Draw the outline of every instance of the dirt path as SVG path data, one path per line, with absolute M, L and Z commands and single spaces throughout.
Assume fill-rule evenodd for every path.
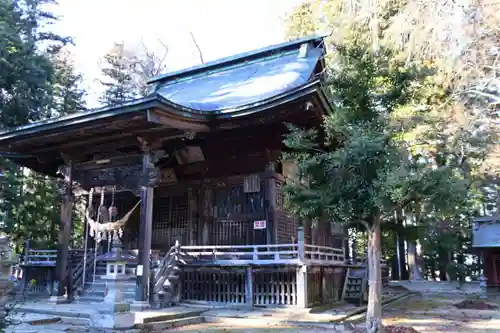
M 500 333 L 500 310 L 464 310 L 458 309 L 453 305 L 465 299 L 461 296 L 445 298 L 437 296 L 425 295 L 427 296 L 416 296 L 393 303 L 384 310 L 384 324 L 388 325 L 403 326 L 410 326 L 423 333 Z M 500 301 L 492 299 L 487 301 L 495 303 Z

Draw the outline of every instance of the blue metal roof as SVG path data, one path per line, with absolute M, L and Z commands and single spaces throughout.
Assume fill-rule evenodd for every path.
M 0 131 L 0 141 L 9 140 L 22 136 L 55 129 L 61 130 L 67 126 L 80 125 L 87 122 L 151 108 L 167 108 L 172 112 L 187 118 L 200 117 L 205 118 L 214 113 L 219 118 L 239 116 L 273 107 L 308 92 L 316 91 L 319 86 L 319 80 L 314 75 L 319 62 L 321 70 L 323 63 L 322 56 L 324 52 L 323 37 L 309 37 L 222 59 L 181 71 L 170 73 L 150 81 L 159 83 L 156 92 L 149 96 L 117 105 L 112 105 L 99 109 L 34 123 L 5 131 Z M 300 46 L 307 43 L 310 47 L 305 55 L 299 56 Z
M 178 78 L 190 76 L 202 72 L 206 72 L 218 68 L 227 66 L 235 63 L 239 63 L 257 58 L 262 58 L 274 54 L 297 48 L 299 46 L 304 43 L 313 43 L 317 45 L 322 44 L 323 40 L 327 35 L 320 35 L 318 36 L 312 36 L 301 38 L 251 51 L 219 59 L 180 70 L 166 73 L 150 79 L 147 83 L 153 83 L 161 81 L 163 82 Z
M 312 47 L 304 58 L 299 58 L 299 48 L 260 59 L 241 63 L 195 76 L 168 82 L 157 89 L 157 94 L 173 103 L 192 109 L 204 112 L 224 113 L 224 111 L 251 104 L 268 99 L 308 83 L 316 68 L 323 54 L 323 49 Z

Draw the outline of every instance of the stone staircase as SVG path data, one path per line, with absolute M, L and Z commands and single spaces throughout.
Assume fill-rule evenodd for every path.
M 77 302 L 82 303 L 98 303 L 103 302 L 106 294 L 106 280 L 102 280 L 101 277 L 106 274 L 106 263 L 98 261 L 96 265 L 95 279 L 94 280 L 93 267 L 91 268 L 84 286 L 82 295 L 78 296 Z M 122 288 L 122 292 L 125 302 L 132 303 L 135 297 L 136 283 L 136 277 L 134 273 L 136 265 L 130 263 L 127 267 L 127 271 L 129 271 L 130 279 L 121 282 Z
M 173 246 L 166 254 L 163 258 L 152 263 L 152 277 L 151 294 L 152 306 L 155 308 L 164 308 L 180 304 L 179 294 L 180 286 L 181 264 L 185 264 L 189 260 L 188 256 L 181 252 L 179 247 Z M 95 276 L 94 273 L 93 264 L 88 268 L 86 282 L 80 294 L 76 299 L 76 302 L 83 304 L 103 303 L 107 290 L 107 281 L 100 278 L 106 274 L 106 262 L 98 261 L 96 265 Z M 131 304 L 135 300 L 136 282 L 136 276 L 135 274 L 136 264 L 127 264 L 127 273 L 131 279 L 120 282 L 122 287 L 121 291 L 124 301 Z

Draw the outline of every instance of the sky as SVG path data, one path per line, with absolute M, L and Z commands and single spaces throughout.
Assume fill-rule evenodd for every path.
M 162 50 L 159 40 L 168 45 L 169 51 L 166 61 L 168 72 L 200 64 L 199 54 L 190 34 L 192 32 L 202 51 L 205 62 L 270 45 L 284 42 L 284 19 L 301 0 L 87 0 L 83 1 L 71 0 L 59 0 L 59 4 L 54 11 L 60 16 L 60 20 L 51 29 L 73 38 L 76 46 L 70 48 L 75 60 L 76 69 L 84 75 L 85 80 L 84 84 L 89 94 L 87 101 L 90 107 L 95 107 L 101 90 L 99 83 L 101 57 L 110 50 L 114 42 L 125 42 L 126 46 L 140 45 L 141 41 L 150 49 Z

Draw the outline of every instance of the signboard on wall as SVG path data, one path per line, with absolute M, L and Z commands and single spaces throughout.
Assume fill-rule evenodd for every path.
M 266 220 L 257 220 L 259 221 L 254 221 L 253 224 L 253 229 L 255 230 L 266 229 Z

